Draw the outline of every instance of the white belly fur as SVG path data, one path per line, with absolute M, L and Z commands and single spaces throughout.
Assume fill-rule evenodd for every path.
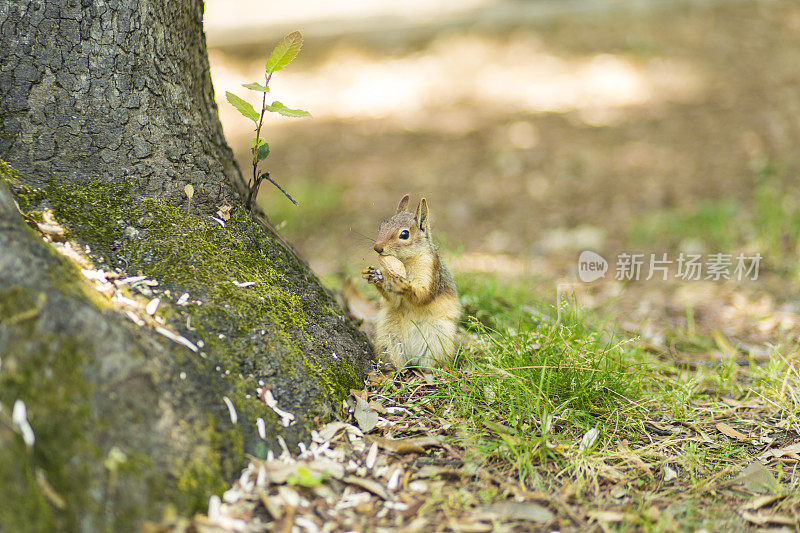
M 428 366 L 449 361 L 453 357 L 458 316 L 453 316 L 453 305 L 435 301 L 421 308 L 413 308 L 398 298 L 393 302 L 387 302 L 378 314 L 376 331 L 378 332 L 376 340 L 379 356 L 384 360 L 393 364 L 399 369 L 409 365 Z

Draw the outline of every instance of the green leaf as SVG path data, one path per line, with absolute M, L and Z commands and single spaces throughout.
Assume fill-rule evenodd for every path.
M 269 145 L 265 142 L 261 142 L 258 147 L 253 147 L 251 150 L 257 162 L 262 161 L 267 158 L 270 152 Z
M 251 90 L 262 92 L 269 92 L 270 90 L 269 88 L 260 84 L 256 82 L 246 84 L 242 84 L 242 86 Z
M 271 105 L 267 105 L 266 109 L 271 112 L 275 112 L 288 117 L 307 117 L 312 115 L 307 111 L 299 109 L 292 109 L 287 107 L 279 101 L 274 101 Z
M 251 141 L 251 146 L 254 147 L 258 145 L 259 146 L 267 142 L 262 138 L 253 138 Z
M 303 40 L 299 31 L 295 31 L 285 36 L 272 51 L 265 66 L 267 74 L 279 71 L 288 65 L 297 55 L 302 47 Z
M 286 482 L 292 485 L 297 485 L 310 488 L 320 485 L 327 477 L 326 473 L 321 473 L 313 472 L 309 467 L 304 464 L 300 464 L 296 469 L 294 473 L 289 475 Z
M 230 92 L 226 92 L 226 98 L 230 104 L 234 106 L 242 115 L 256 122 L 258 122 L 260 116 L 258 112 L 256 112 L 252 105 L 241 98 Z

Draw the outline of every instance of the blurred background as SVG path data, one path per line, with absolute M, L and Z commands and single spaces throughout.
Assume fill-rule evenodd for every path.
M 622 326 L 662 342 L 664 327 L 718 331 L 746 342 L 771 341 L 796 332 L 798 308 L 797 258 L 800 241 L 800 191 L 797 172 L 800 149 L 800 6 L 799 2 L 614 0 L 370 0 L 298 0 L 283 4 L 246 0 L 206 0 L 205 23 L 214 84 L 224 130 L 247 176 L 252 125 L 223 98 L 226 90 L 257 102 L 240 84 L 263 79 L 263 62 L 281 36 L 298 28 L 306 42 L 296 62 L 271 80 L 272 97 L 289 106 L 309 110 L 314 118 L 268 117 L 264 132 L 272 153 L 263 165 L 301 204 L 297 208 L 266 182 L 258 199 L 271 219 L 333 288 L 375 260 L 371 248 L 379 219 L 390 215 L 403 193 L 429 198 L 435 233 L 457 274 L 509 278 L 529 286 L 532 297 L 555 299 L 557 286 L 575 292 L 584 305 L 614 314 Z M 614 281 L 617 253 L 667 253 L 675 260 L 679 252 L 763 254 L 758 281 Z M 577 280 L 577 257 L 582 250 L 595 250 L 611 263 L 604 279 L 588 284 Z

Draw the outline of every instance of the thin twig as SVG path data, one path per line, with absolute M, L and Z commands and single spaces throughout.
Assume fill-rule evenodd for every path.
M 285 190 L 274 180 L 270 176 L 268 172 L 265 172 L 261 174 L 260 178 L 265 178 L 268 180 L 280 190 L 295 206 L 299 206 L 299 203 Z M 260 184 L 260 179 L 259 182 Z

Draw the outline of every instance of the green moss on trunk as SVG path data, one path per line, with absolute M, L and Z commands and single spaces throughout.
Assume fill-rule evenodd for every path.
M 370 351 L 362 336 L 355 334 L 363 353 L 354 354 L 346 349 L 325 353 L 329 339 L 315 337 L 327 332 L 319 327 L 321 315 L 328 320 L 344 320 L 331 311 L 339 308 L 282 243 L 237 207 L 224 227 L 209 217 L 187 214 L 186 210 L 152 199 L 135 199 L 135 186 L 129 183 L 116 188 L 90 183 L 47 186 L 43 191 L 23 191 L 28 209 L 50 206 L 73 238 L 90 246 L 93 254 L 109 267 L 122 269 L 129 275 L 142 274 L 161 283 L 159 295 L 168 302 L 160 308 L 170 324 L 189 339 L 202 345 L 202 354 L 236 392 L 230 398 L 246 422 L 251 423 L 259 416 L 267 422 L 269 434 L 295 441 L 310 428 L 310 418 L 328 419 L 338 411 L 350 388 L 361 387 Z M 260 380 L 289 395 L 297 393 L 288 379 L 312 383 L 296 403 L 305 408 L 298 418 L 303 431 L 287 430 L 277 424 L 278 419 L 254 394 Z M 264 451 L 251 431 L 244 439 L 247 453 Z M 170 297 L 174 302 L 184 291 L 190 295 L 188 306 L 168 306 Z M 171 291 L 165 299 L 163 290 Z
M 143 274 L 160 282 L 153 295 L 163 299 L 158 313 L 169 326 L 199 347 L 197 354 L 125 319 L 110 302 L 88 286 L 76 266 L 37 240 L 35 234 L 18 223 L 14 230 L 25 238 L 19 250 L 37 257 L 29 270 L 0 280 L 0 351 L 4 352 L 0 374 L 0 497 L 15 504 L 0 506 L 0 524 L 15 530 L 90 529 L 129 530 L 144 517 L 157 519 L 165 504 L 185 514 L 203 510 L 211 493 L 219 494 L 245 463 L 247 453 L 263 457 L 267 447 L 278 449 L 276 437 L 281 436 L 290 444 L 306 439 L 313 424 L 335 417 L 349 388 L 361 387 L 371 354 L 365 339 L 337 311 L 338 307 L 309 271 L 281 241 L 239 209 L 224 227 L 207 217 L 193 215 L 158 200 L 138 198 L 133 183 L 115 188 L 93 183 L 54 185 L 36 191 L 20 185 L 2 166 L 0 176 L 11 183 L 21 209 L 32 219 L 51 208 L 71 240 L 88 247 L 97 267 L 127 275 Z M 37 439 L 29 451 L 12 425 L 2 419 L 17 398 L 24 399 Z M 286 429 L 255 392 L 260 387 L 271 388 L 281 407 L 295 414 L 297 422 Z M 256 418 L 265 420 L 268 439 L 262 441 L 256 429 Z M 238 420 L 232 424 L 223 396 L 233 403 Z M 186 306 L 173 303 L 185 292 L 190 296 Z M 11 243 L 23 241 L 11 234 Z

